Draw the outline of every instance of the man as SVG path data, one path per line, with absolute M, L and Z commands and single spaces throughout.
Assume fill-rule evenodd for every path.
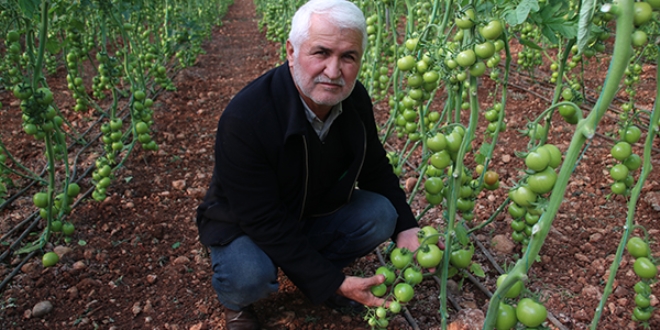
M 378 138 L 371 101 L 364 87 L 356 80 L 366 44 L 366 24 L 362 12 L 352 3 L 342 0 L 312 0 L 299 9 L 292 20 L 292 29 L 286 45 L 287 63 L 268 72 L 251 83 L 234 97 L 219 119 L 215 151 L 216 162 L 211 184 L 203 203 L 199 208 L 197 221 L 201 242 L 210 248 L 213 271 L 213 284 L 220 302 L 224 305 L 227 329 L 259 329 L 256 317 L 250 309 L 251 304 L 278 290 L 277 273 L 278 266 L 313 303 L 325 303 L 334 308 L 359 305 L 379 306 L 385 301 L 370 294 L 369 288 L 385 281 L 382 275 L 364 278 L 343 275 L 342 269 L 357 258 L 365 255 L 390 237 L 400 246 L 414 251 L 419 245 L 417 235 L 419 228 Z

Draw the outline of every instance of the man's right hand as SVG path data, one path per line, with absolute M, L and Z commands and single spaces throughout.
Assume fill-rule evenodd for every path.
M 385 281 L 385 277 L 381 274 L 366 278 L 347 276 L 337 291 L 337 293 L 345 297 L 367 306 L 374 307 L 382 306 L 385 300 L 377 297 L 372 294 L 370 290 L 372 286 L 379 285 Z

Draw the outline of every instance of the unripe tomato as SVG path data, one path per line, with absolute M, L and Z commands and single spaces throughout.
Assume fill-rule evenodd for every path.
M 426 192 L 433 195 L 439 194 L 442 190 L 444 186 L 444 184 L 443 180 L 439 177 L 431 177 L 427 178 L 424 185 L 425 189 Z
M 439 235 L 437 229 L 432 226 L 423 226 L 418 233 L 418 240 L 421 244 L 423 242 L 427 244 L 436 244 L 439 240 Z
M 657 273 L 657 269 L 655 265 L 646 257 L 638 257 L 633 265 L 633 269 L 636 274 L 641 278 L 646 279 L 652 279 L 656 277 Z
M 475 53 L 478 57 L 482 59 L 486 59 L 491 57 L 495 54 L 496 48 L 495 50 L 495 45 L 490 41 L 486 41 L 483 43 L 475 45 L 474 49 Z
M 639 307 L 635 307 L 633 311 L 633 318 L 639 321 L 647 321 L 650 319 L 651 315 L 651 310 L 645 309 L 643 309 Z
M 557 174 L 552 167 L 548 166 L 543 170 L 534 174 L 530 175 L 528 178 L 528 186 L 534 193 L 539 194 L 544 194 L 552 190 L 557 179 Z
M 59 262 L 59 255 L 54 252 L 46 252 L 42 257 L 42 264 L 45 268 L 53 266 Z
M 423 276 L 420 269 L 415 267 L 409 267 L 404 270 L 403 275 L 404 278 L 406 283 L 408 283 L 413 286 L 422 282 L 423 278 Z
M 67 236 L 69 236 L 73 234 L 75 230 L 75 226 L 71 223 L 69 222 L 67 222 L 63 224 L 62 228 L 62 232 Z
M 438 246 L 434 244 L 428 244 L 423 246 L 417 251 L 416 258 L 419 265 L 424 268 L 433 268 L 437 267 L 442 259 L 444 252 L 440 250 Z
M 411 55 L 407 55 L 397 60 L 397 66 L 399 70 L 404 71 L 408 71 L 412 69 L 415 65 L 415 58 Z
M 523 284 L 521 281 L 517 281 L 509 290 L 505 295 L 506 298 L 514 298 L 518 297 L 521 292 L 523 288 Z M 497 287 L 499 288 L 504 281 L 508 275 L 509 274 L 503 274 L 498 277 L 496 284 Z
M 634 171 L 640 168 L 642 164 L 642 161 L 640 156 L 636 154 L 632 154 L 624 160 L 623 163 L 630 171 Z
M 510 189 L 509 196 L 517 205 L 525 207 L 531 206 L 536 200 L 537 194 L 532 191 L 527 186 L 521 186 L 511 191 Z
M 471 264 L 473 253 L 474 255 L 474 248 L 472 247 L 469 249 L 460 249 L 452 251 L 450 258 L 450 263 L 457 268 L 461 269 L 466 268 Z
M 631 146 L 628 142 L 624 141 L 621 141 L 614 145 L 611 150 L 611 155 L 616 159 L 620 161 L 622 161 L 628 157 L 632 154 L 632 150 Z
M 525 163 L 528 168 L 536 172 L 542 171 L 548 167 L 550 162 L 550 156 L 549 152 L 545 149 L 541 148 L 537 148 L 536 150 L 529 152 L 525 159 Z
M 519 321 L 523 324 L 528 327 L 537 327 L 545 321 L 547 317 L 547 309 L 541 304 L 529 298 L 522 298 L 518 303 L 516 310 L 516 315 Z
M 447 146 L 447 142 L 445 137 L 443 133 L 438 132 L 436 135 L 427 139 L 427 146 L 430 150 L 434 152 L 438 152 L 444 150 Z
M 471 8 L 466 10 L 462 13 L 460 17 L 455 18 L 455 24 L 461 29 L 469 29 L 473 27 L 474 26 L 475 14 L 474 10 Z
M 398 269 L 402 269 L 409 265 L 412 260 L 413 256 L 412 252 L 404 248 L 396 248 L 392 250 L 390 256 L 390 260 L 394 266 Z
M 546 149 L 545 150 L 549 153 L 550 157 L 550 161 L 548 165 L 554 169 L 555 169 L 561 164 L 562 160 L 562 154 L 558 147 L 552 144 L 546 144 L 538 148 Z
M 476 56 L 475 52 L 471 49 L 467 49 L 463 51 L 462 51 L 457 55 L 455 59 L 458 64 L 459 65 L 464 68 L 466 68 L 472 66 L 476 61 Z
M 40 208 L 46 208 L 48 205 L 49 199 L 47 193 L 43 192 L 39 192 L 35 194 L 34 193 L 33 200 L 34 205 Z
M 642 294 L 636 294 L 634 299 L 635 301 L 636 306 L 641 308 L 645 308 L 650 306 L 650 299 L 644 295 Z
M 390 268 L 386 266 L 382 266 L 378 267 L 375 273 L 377 275 L 383 275 L 385 278 L 385 282 L 383 283 L 385 286 L 390 285 L 395 282 L 396 276 L 394 272 L 391 268 Z
M 492 20 L 487 24 L 479 30 L 480 34 L 486 39 L 489 40 L 493 40 L 498 38 L 502 33 L 504 28 L 503 27 L 502 23 L 498 20 Z
M 633 22 L 635 26 L 640 26 L 645 24 L 651 20 L 652 16 L 652 8 L 650 4 L 646 2 L 634 2 L 634 11 Z
M 498 308 L 495 327 L 498 330 L 509 330 L 515 327 L 518 321 L 516 314 L 516 310 L 512 306 L 505 303 L 501 302 Z
M 635 258 L 648 257 L 650 250 L 648 245 L 642 238 L 638 237 L 632 237 L 627 243 L 626 247 L 629 253 Z
M 394 294 L 397 300 L 401 303 L 405 303 L 409 301 L 413 298 L 414 294 L 414 290 L 410 284 L 401 282 L 397 284 L 394 289 Z

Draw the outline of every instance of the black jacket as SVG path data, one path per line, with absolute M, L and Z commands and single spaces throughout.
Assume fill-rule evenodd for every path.
M 311 247 L 301 232 L 303 218 L 302 214 L 307 197 L 309 138 L 315 133 L 306 119 L 303 105 L 290 73 L 287 62 L 253 81 L 234 97 L 220 117 L 215 146 L 215 166 L 211 184 L 204 201 L 197 210 L 197 222 L 201 242 L 206 245 L 225 245 L 241 234 L 248 235 L 298 287 L 314 303 L 321 303 L 339 288 L 344 279 L 343 273 Z M 350 137 L 352 154 L 356 156 L 349 166 L 347 173 L 334 187 L 314 213 L 321 214 L 332 212 L 348 201 L 356 184 L 361 189 L 380 193 L 389 199 L 397 210 L 399 217 L 393 238 L 400 232 L 418 226 L 384 150 L 378 138 L 371 101 L 364 87 L 358 82 L 350 96 L 342 102 L 343 111 L 333 124 L 332 129 L 341 128 Z

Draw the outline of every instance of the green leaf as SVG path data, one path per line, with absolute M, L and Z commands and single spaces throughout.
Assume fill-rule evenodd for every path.
M 466 246 L 469 242 L 468 233 L 466 227 L 461 224 L 456 226 L 455 227 L 455 234 L 458 241 L 459 241 L 462 246 Z
M 530 12 L 538 12 L 540 8 L 538 2 L 538 0 L 524 0 L 517 6 L 515 11 L 518 22 L 522 23 L 522 22 L 526 21 L 528 16 L 529 16 Z
M 448 278 L 451 278 L 457 274 L 458 274 L 458 269 L 454 267 L 450 267 L 448 271 Z
M 590 31 L 590 27 L 594 14 L 597 2 L 597 0 L 583 0 L 580 9 L 578 26 L 577 35 L 577 39 L 578 53 L 582 54 L 583 50 L 586 48 L 589 37 Z
M 19 6 L 25 17 L 32 18 L 36 16 L 38 8 L 40 4 L 40 0 L 20 0 L 22 1 L 18 1 Z
M 125 178 L 124 177 L 124 181 L 127 183 L 129 183 L 132 179 L 134 177 L 130 176 Z
M 474 274 L 475 276 L 480 277 L 485 277 L 485 273 L 479 263 L 473 262 L 470 267 L 470 272 Z
M 180 247 L 181 243 L 179 242 L 177 242 L 171 245 L 172 249 L 176 249 Z
M 518 40 L 521 44 L 536 50 L 542 51 L 543 49 L 535 43 L 523 38 L 519 38 Z
M 78 242 L 78 245 L 81 246 L 86 246 L 87 244 L 88 243 L 84 240 L 80 239 Z

